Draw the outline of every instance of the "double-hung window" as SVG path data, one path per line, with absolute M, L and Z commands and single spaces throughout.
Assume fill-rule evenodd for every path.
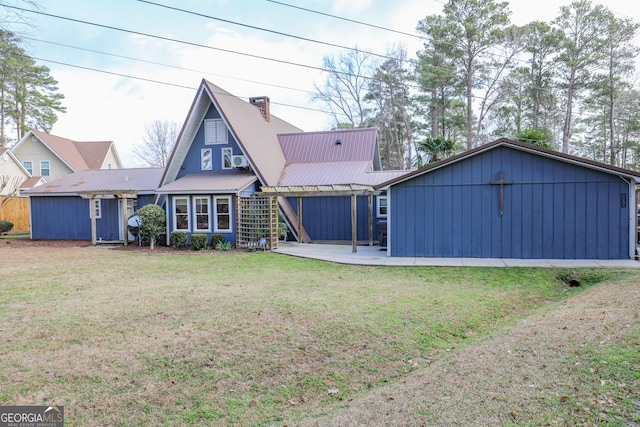
M 194 197 L 194 201 L 195 223 L 194 231 L 210 231 L 210 197 L 197 196 L 199 197 Z
M 208 119 L 204 121 L 205 129 L 205 145 L 221 144 L 225 144 L 228 142 L 227 131 L 226 125 L 222 119 Z
M 23 165 L 27 171 L 28 171 L 30 175 L 33 175 L 33 162 L 31 161 L 25 161 L 24 160 Z
M 386 217 L 387 215 L 387 210 L 388 206 L 387 205 L 388 201 L 387 196 L 378 196 L 377 199 L 377 217 Z
M 214 198 L 214 232 L 230 232 L 232 227 L 231 220 L 231 196 L 219 196 Z
M 42 160 L 44 161 L 40 161 L 40 175 L 43 177 L 49 177 L 50 175 L 50 162 L 47 160 Z
M 101 199 L 90 199 L 90 210 L 89 214 L 91 219 L 92 209 L 96 219 L 101 219 Z
M 174 224 L 174 230 L 179 231 L 190 231 L 190 214 L 189 197 L 173 197 L 174 204 L 173 214 Z

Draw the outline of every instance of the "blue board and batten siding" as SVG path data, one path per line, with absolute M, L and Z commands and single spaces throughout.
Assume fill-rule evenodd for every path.
M 49 196 L 43 197 L 31 196 L 31 233 L 33 239 L 76 240 L 92 240 L 91 232 L 90 201 L 77 196 Z M 122 216 L 118 199 L 101 199 L 101 217 L 96 220 L 96 239 L 101 240 L 112 241 L 119 240 L 120 236 Z M 137 200 L 136 210 L 153 202 L 154 195 L 140 195 Z
M 629 184 L 621 177 L 507 147 L 498 147 L 393 185 L 390 191 L 390 256 L 511 258 L 532 259 L 628 259 L 630 233 Z M 500 180 L 500 171 L 504 172 L 504 180 L 513 182 L 503 186 L 503 216 L 500 215 L 500 186 L 490 182 Z
M 302 210 L 303 225 L 312 241 L 351 241 L 352 237 L 351 214 L 351 196 L 337 196 L 335 197 L 303 197 Z M 368 197 L 358 195 L 356 204 L 357 214 L 357 241 L 369 241 L 369 224 Z M 297 215 L 297 198 L 292 197 L 287 198 Z M 374 221 L 379 220 L 374 215 Z

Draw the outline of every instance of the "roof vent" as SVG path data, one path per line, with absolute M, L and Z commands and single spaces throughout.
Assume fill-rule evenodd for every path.
M 270 102 L 269 97 L 265 96 L 255 97 L 249 98 L 249 103 L 257 107 L 260 111 L 264 119 L 268 122 L 270 122 Z
M 341 145 L 342 143 L 342 141 L 339 137 L 337 140 L 336 138 L 335 145 Z

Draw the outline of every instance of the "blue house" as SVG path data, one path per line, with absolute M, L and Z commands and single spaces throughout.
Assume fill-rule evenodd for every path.
M 632 259 L 636 257 L 637 213 L 636 188 L 640 173 L 504 139 L 496 141 L 381 184 L 376 189 L 388 191 L 388 256 L 508 258 L 529 259 Z
M 222 234 L 226 241 L 242 246 L 249 244 L 251 232 L 245 229 L 255 211 L 247 206 L 261 197 L 274 202 L 276 218 L 279 209 L 292 235 L 299 241 L 374 241 L 373 230 L 376 220 L 372 207 L 378 200 L 373 186 L 405 173 L 380 171 L 376 129 L 370 129 L 318 132 L 304 132 L 270 113 L 269 97 L 250 98 L 248 103 L 203 79 L 162 177 L 156 203 L 167 207 L 167 236 L 176 231 L 207 234 Z M 270 234 L 269 243 L 278 238 Z M 351 229 L 357 229 L 355 236 Z
M 153 203 L 163 170 L 164 169 L 105 169 L 80 171 L 43 184 L 23 192 L 30 197 L 31 227 L 31 238 L 47 240 L 86 240 L 110 242 L 115 241 L 127 241 L 127 220 L 135 210 L 145 205 Z

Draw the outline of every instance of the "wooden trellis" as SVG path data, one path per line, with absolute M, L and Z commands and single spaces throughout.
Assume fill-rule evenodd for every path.
M 241 248 L 256 249 L 266 249 L 270 250 L 278 247 L 278 205 L 276 197 L 255 196 L 250 197 L 239 197 L 238 202 L 237 237 L 236 246 Z

